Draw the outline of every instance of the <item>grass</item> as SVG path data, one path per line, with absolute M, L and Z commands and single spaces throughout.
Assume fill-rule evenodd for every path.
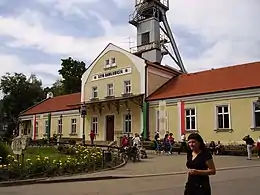
M 48 157 L 53 160 L 59 160 L 61 159 L 66 158 L 69 156 L 59 153 L 57 149 L 58 148 L 50 147 L 29 147 L 24 151 L 24 155 L 25 159 L 29 159 L 34 160 L 37 158 L 35 157 L 39 155 L 43 157 Z

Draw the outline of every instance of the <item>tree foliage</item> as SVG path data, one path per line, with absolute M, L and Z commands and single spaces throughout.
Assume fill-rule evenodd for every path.
M 63 84 L 63 92 L 66 94 L 74 93 L 82 91 L 81 90 L 81 78 L 83 74 L 86 70 L 86 66 L 84 62 L 75 60 L 70 57 L 66 59 L 61 59 L 62 63 L 61 64 L 61 69 L 58 71 L 59 73 L 62 77 L 61 83 Z
M 42 88 L 42 83 L 35 75 L 31 75 L 28 79 L 25 74 L 19 73 L 13 73 L 15 74 L 6 73 L 5 75 L 1 77 L 0 84 L 0 90 L 3 92 L 4 96 L 2 100 L 2 112 L 5 114 L 9 124 L 14 124 L 12 125 L 8 125 L 13 127 L 15 122 L 17 122 L 20 112 L 32 106 L 43 99 L 44 97 L 44 92 Z

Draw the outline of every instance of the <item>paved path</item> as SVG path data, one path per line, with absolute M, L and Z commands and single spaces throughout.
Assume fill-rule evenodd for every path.
M 88 182 L 67 183 L 61 184 L 41 184 L 29 186 L 23 186 L 0 188 L 0 195 L 44 195 L 48 194 L 75 195 L 151 195 L 166 194 L 183 195 L 183 188 L 186 181 L 186 175 L 177 175 L 174 176 L 151 177 L 130 179 L 114 180 L 108 180 Z M 217 175 L 211 177 L 213 195 L 238 195 L 242 194 L 259 195 L 260 172 L 260 168 L 253 168 L 241 169 L 217 172 Z
M 129 176 L 149 174 L 155 174 L 168 173 L 186 171 L 186 156 L 184 155 L 160 156 L 150 155 L 149 159 L 145 159 L 140 162 L 134 163 L 129 163 L 125 166 L 121 168 L 114 170 L 83 175 L 77 176 L 72 176 L 72 178 L 88 177 L 99 176 Z M 260 165 L 260 160 L 256 159 L 249 161 L 244 157 L 223 156 L 215 156 L 214 159 L 217 168 L 224 168 L 244 166 Z

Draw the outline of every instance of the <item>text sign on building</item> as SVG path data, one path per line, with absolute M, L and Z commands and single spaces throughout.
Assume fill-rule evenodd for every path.
M 129 67 L 125 68 L 124 68 L 111 71 L 97 74 L 93 75 L 92 78 L 93 81 L 101 79 L 109 78 L 118 76 L 128 74 L 132 73 L 131 72 L 131 68 Z

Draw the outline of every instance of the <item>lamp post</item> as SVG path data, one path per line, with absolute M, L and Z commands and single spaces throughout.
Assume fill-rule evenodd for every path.
M 128 139 L 129 139 L 131 131 L 130 133 L 129 131 L 131 127 L 130 121 L 129 118 L 130 114 L 130 110 L 131 109 L 127 108 L 127 113 L 128 119 L 127 117 L 128 123 L 127 124 L 127 128 L 128 132 L 127 130 Z
M 62 134 L 63 124 L 62 118 L 63 118 L 62 114 L 61 113 L 60 118 L 58 130 L 59 131 L 58 134 L 59 138 L 58 136 L 58 141 L 57 145 L 59 146 Z
M 86 106 L 85 101 L 81 106 L 81 116 L 83 119 L 83 125 L 82 140 L 82 145 L 85 145 L 85 118 L 87 113 L 86 112 Z

